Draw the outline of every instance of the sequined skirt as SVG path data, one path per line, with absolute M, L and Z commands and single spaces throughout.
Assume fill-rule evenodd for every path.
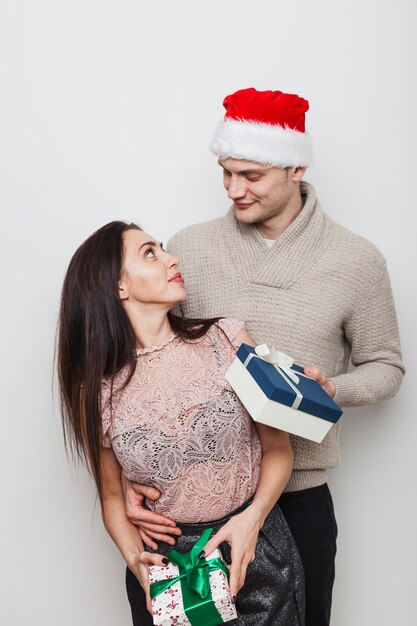
M 277 503 L 268 516 L 259 534 L 254 561 L 249 565 L 244 585 L 236 597 L 237 619 L 229 622 L 230 626 L 304 626 L 305 601 L 303 568 L 298 551 L 290 531 Z M 233 516 L 243 510 L 250 504 L 250 500 L 228 516 L 212 522 L 179 524 L 183 534 L 178 538 L 176 549 L 181 552 L 188 552 L 206 528 L 213 527 L 215 532 Z M 128 595 L 131 606 L 134 626 L 145 626 L 152 624 L 152 619 L 146 609 L 145 596 L 135 576 L 127 569 L 126 582 Z M 221 548 L 226 562 L 230 564 L 230 547 L 224 542 Z M 167 555 L 172 547 L 164 543 L 159 543 L 158 553 Z

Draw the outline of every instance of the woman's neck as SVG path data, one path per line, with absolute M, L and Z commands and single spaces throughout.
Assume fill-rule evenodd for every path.
M 168 317 L 168 311 L 157 308 L 150 310 L 149 304 L 144 311 L 126 303 L 125 308 L 134 331 L 136 339 L 136 347 L 140 349 L 150 347 L 161 342 L 173 331 Z

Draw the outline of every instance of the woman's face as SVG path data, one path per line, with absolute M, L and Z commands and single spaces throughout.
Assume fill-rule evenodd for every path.
M 162 245 L 143 231 L 132 229 L 125 232 L 123 236 L 125 254 L 121 278 L 119 284 L 120 297 L 122 301 L 137 305 L 166 305 L 168 309 L 183 301 L 187 295 L 183 285 L 184 281 L 178 269 L 179 260 L 162 249 Z

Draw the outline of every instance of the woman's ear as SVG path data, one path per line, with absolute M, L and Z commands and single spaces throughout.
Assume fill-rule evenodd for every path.
M 118 287 L 119 293 L 119 299 L 124 300 L 128 299 L 129 295 L 129 289 L 127 281 L 123 279 L 119 281 Z

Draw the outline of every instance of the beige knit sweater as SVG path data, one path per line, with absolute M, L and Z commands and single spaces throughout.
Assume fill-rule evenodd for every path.
M 175 235 L 169 242 L 169 251 L 179 257 L 188 297 L 182 307 L 184 315 L 191 317 L 227 316 L 244 320 L 250 334 L 256 342 L 269 344 L 290 355 L 300 364 L 317 365 L 333 379 L 337 388 L 335 400 L 342 406 L 358 406 L 376 403 L 393 396 L 399 388 L 404 373 L 394 304 L 385 262 L 381 254 L 371 243 L 333 222 L 321 209 L 312 186 L 302 182 L 301 191 L 305 202 L 302 211 L 271 248 L 267 248 L 255 226 L 238 224 L 231 209 L 225 217 L 188 227 Z M 294 470 L 286 490 L 291 491 L 320 485 L 326 481 L 326 470 L 338 465 L 340 423 L 333 426 L 322 443 L 318 444 L 293 436 Z M 354 368 L 347 372 L 350 357 Z

